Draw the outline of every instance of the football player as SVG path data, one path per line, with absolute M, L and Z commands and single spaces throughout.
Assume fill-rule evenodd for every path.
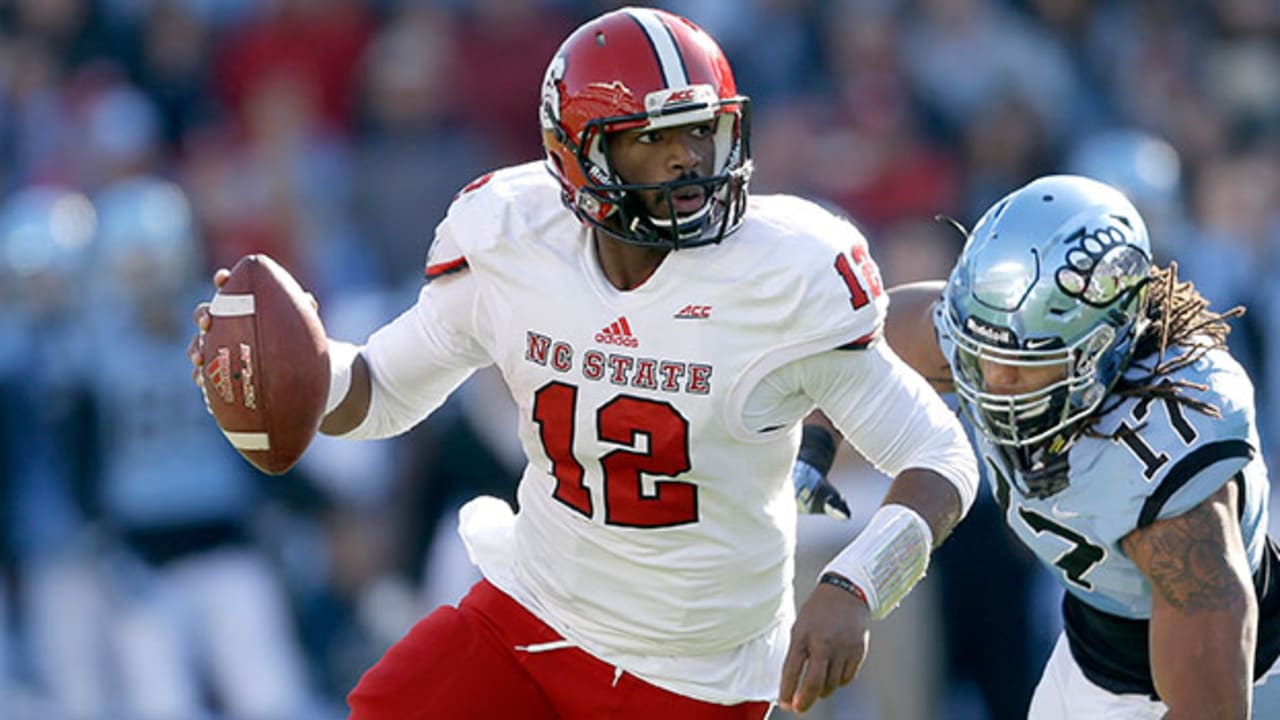
M 359 347 L 331 340 L 333 378 L 323 432 L 358 439 L 403 433 L 431 412 L 479 366 L 497 365 L 520 412 L 518 431 L 528 461 L 518 489 L 519 513 L 494 498 L 476 498 L 460 512 L 461 533 L 484 577 L 458 605 L 441 607 L 419 623 L 366 673 L 349 697 L 353 718 L 764 718 L 773 700 L 800 711 L 855 677 L 866 652 L 871 620 L 886 615 L 924 573 L 932 550 L 964 515 L 976 490 L 976 462 L 958 421 L 922 378 L 894 356 L 879 337 L 887 301 L 865 239 L 850 223 L 790 195 L 750 197 L 749 108 L 717 43 L 688 20 L 659 10 L 624 7 L 587 22 L 567 38 L 546 69 L 539 108 L 547 159 L 482 176 L 463 189 L 436 230 L 418 303 Z M 895 479 L 867 528 L 838 555 L 797 616 L 791 590 L 797 516 L 791 473 L 804 418 L 816 404 L 864 454 Z M 196 310 L 197 326 L 209 328 L 208 312 Z
M 1082 176 L 1042 177 L 1002 198 L 980 218 L 948 280 L 895 287 L 886 333 L 891 346 L 941 391 L 954 391 L 964 414 L 977 430 L 978 451 L 995 497 L 1010 528 L 1066 588 L 1062 609 L 1064 628 L 1031 701 L 1031 718 L 1244 718 L 1280 716 L 1280 565 L 1275 544 L 1267 535 L 1268 479 L 1256 432 L 1253 386 L 1226 346 L 1228 314 L 1213 313 L 1193 286 L 1176 278 L 1176 266 L 1155 266 L 1144 220 L 1126 197 L 1114 188 Z

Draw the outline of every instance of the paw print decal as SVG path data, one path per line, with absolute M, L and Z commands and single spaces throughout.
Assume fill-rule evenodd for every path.
M 1105 307 L 1147 279 L 1150 260 L 1141 249 L 1127 242 L 1125 232 L 1118 227 L 1110 226 L 1088 233 L 1082 232 L 1075 237 L 1080 246 L 1069 249 L 1066 255 L 1066 264 L 1058 269 L 1054 277 L 1063 293 L 1097 307 Z

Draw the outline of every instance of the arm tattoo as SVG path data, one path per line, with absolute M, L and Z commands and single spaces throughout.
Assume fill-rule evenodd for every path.
M 1239 583 L 1226 556 L 1228 550 L 1214 508 L 1209 504 L 1202 504 L 1181 516 L 1163 521 L 1134 539 L 1134 549 L 1145 558 L 1149 577 L 1154 592 L 1158 592 L 1171 606 L 1187 614 L 1225 610 L 1239 606 L 1244 600 L 1239 593 Z

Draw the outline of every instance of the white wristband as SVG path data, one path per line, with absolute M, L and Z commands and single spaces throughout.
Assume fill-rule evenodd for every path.
M 932 532 L 923 518 L 911 508 L 896 504 L 888 504 L 879 508 L 863 531 L 823 569 L 821 575 L 832 573 L 845 577 L 861 590 L 874 619 L 881 619 L 897 606 L 926 571 L 932 550 Z
M 351 343 L 328 339 L 328 351 L 330 371 L 330 384 L 324 412 L 327 417 L 346 397 L 349 390 L 352 378 L 352 369 L 355 358 L 359 352 L 359 347 Z

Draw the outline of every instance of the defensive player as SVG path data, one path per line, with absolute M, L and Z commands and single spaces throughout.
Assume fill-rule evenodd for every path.
M 1266 535 L 1269 485 L 1255 426 L 1253 386 L 1226 348 L 1227 324 L 1188 283 L 1178 281 L 1175 268 L 1154 267 L 1146 226 L 1132 204 L 1111 186 L 1078 176 L 1048 176 L 1035 181 L 1001 199 L 978 221 L 949 279 L 894 288 L 887 338 L 899 354 L 944 391 L 953 390 L 976 432 L 980 458 L 1009 527 L 1064 584 L 1064 628 L 1030 704 L 1031 718 L 1246 718 L 1280 717 L 1280 582 L 1276 546 Z
M 870 621 L 888 613 L 926 570 L 929 554 L 967 510 L 976 488 L 976 463 L 959 423 L 924 380 L 893 355 L 879 336 L 887 302 L 865 240 L 853 226 L 808 202 L 789 196 L 747 197 L 750 172 L 748 99 L 738 94 L 728 63 L 713 39 L 687 20 L 658 10 L 625 8 L 586 22 L 565 41 L 546 70 L 540 110 L 547 162 L 514 166 L 480 178 L 463 190 L 436 231 L 419 301 L 358 348 L 331 340 L 335 371 L 323 432 L 357 439 L 405 432 L 434 409 L 476 368 L 494 363 L 501 372 L 520 411 L 519 433 L 528 461 L 518 490 L 519 514 L 493 498 L 476 499 L 461 510 L 462 534 L 484 577 L 457 607 L 443 606 L 421 622 L 365 675 L 349 697 L 353 718 L 764 718 L 773 699 L 800 711 L 854 678 L 866 654 Z M 791 476 L 804 417 L 817 404 L 852 442 L 895 480 L 867 528 L 838 556 L 796 617 L 791 592 L 796 515 Z M 203 307 L 196 323 L 209 327 Z

